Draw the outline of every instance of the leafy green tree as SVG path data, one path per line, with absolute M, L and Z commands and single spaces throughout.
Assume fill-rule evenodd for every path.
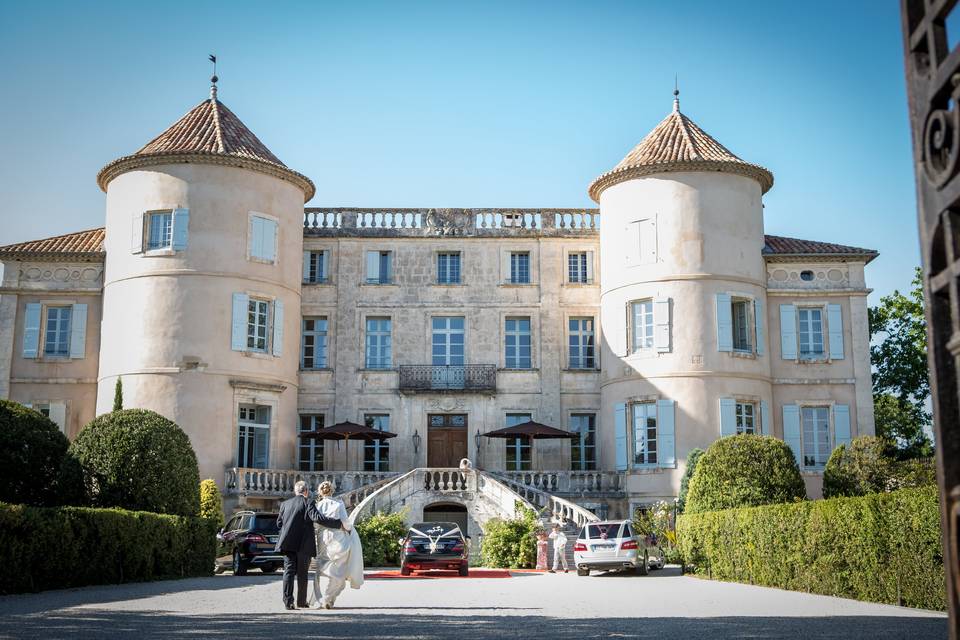
M 123 399 L 122 378 L 118 376 L 115 386 L 115 394 L 113 404 L 113 411 L 119 411 L 123 409 Z
M 694 448 L 688 452 L 685 471 L 681 481 L 677 506 L 678 513 L 683 513 L 686 503 L 689 487 L 689 483 L 694 473 L 700 457 L 704 454 L 704 450 L 699 448 Z
M 930 395 L 923 293 L 921 269 L 917 268 L 909 293 L 905 295 L 896 290 L 891 294 L 880 299 L 879 305 L 868 310 L 871 344 L 870 352 L 873 371 L 873 386 L 877 435 L 888 438 L 897 444 L 899 458 L 929 455 L 931 444 L 923 429 L 931 424 L 932 417 L 925 407 Z
M 891 441 L 875 436 L 861 436 L 853 439 L 848 445 L 841 444 L 834 449 L 825 467 L 823 477 L 823 492 L 825 498 L 858 496 L 887 491 L 891 488 L 894 471 L 894 461 L 891 455 Z
M 394 566 L 399 564 L 400 546 L 399 541 L 405 537 L 408 529 L 405 523 L 406 510 L 400 512 L 388 513 L 379 512 L 361 520 L 356 525 L 356 530 L 361 541 L 365 566 L 372 567 Z
M 224 516 L 221 492 L 213 479 L 206 479 L 201 482 L 199 487 L 200 497 L 200 503 L 199 516 L 210 519 L 216 522 L 218 529 L 223 527 L 224 523 Z
M 508 568 L 533 568 L 536 560 L 536 541 L 535 536 L 540 527 L 535 511 L 523 507 L 518 504 L 516 517 L 509 519 L 494 518 L 488 521 L 484 527 L 484 534 L 481 548 L 482 564 L 487 567 Z

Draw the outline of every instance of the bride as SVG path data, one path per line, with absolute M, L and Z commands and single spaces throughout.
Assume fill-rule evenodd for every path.
M 333 608 L 336 598 L 343 591 L 348 581 L 352 589 L 359 589 L 363 583 L 363 559 L 361 543 L 357 533 L 342 501 L 332 497 L 334 489 L 331 482 L 325 481 L 318 488 L 320 499 L 317 504 L 317 509 L 322 515 L 333 518 L 338 518 L 342 523 L 342 529 L 321 529 L 318 538 L 317 569 L 315 573 L 313 596 L 309 605 L 314 608 Z M 319 584 L 322 576 L 329 578 L 325 596 Z

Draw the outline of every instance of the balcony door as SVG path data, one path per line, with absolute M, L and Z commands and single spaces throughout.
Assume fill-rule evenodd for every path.
M 431 387 L 437 389 L 460 389 L 464 387 L 465 381 L 465 321 L 463 316 L 438 316 L 432 318 L 432 363 Z
M 429 467 L 444 468 L 458 467 L 461 459 L 466 458 L 468 453 L 467 444 L 467 414 L 429 414 L 428 419 L 428 434 L 427 463 Z

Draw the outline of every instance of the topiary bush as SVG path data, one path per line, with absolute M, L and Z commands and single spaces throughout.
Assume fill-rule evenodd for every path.
M 806 499 L 806 490 L 792 451 L 786 443 L 773 437 L 748 434 L 723 437 L 713 443 L 699 460 L 690 483 L 685 509 L 685 513 L 694 513 L 739 507 L 791 502 Z
M 173 422 L 154 412 L 140 409 L 128 409 L 100 415 L 84 428 L 70 447 L 70 454 L 79 462 L 88 503 L 96 507 L 118 507 L 126 509 L 195 517 L 199 510 L 199 474 L 196 456 L 186 434 Z
M 49 506 L 76 503 L 82 496 L 81 481 L 74 465 L 66 464 L 69 442 L 55 423 L 38 412 L 12 401 L 0 400 L 0 501 L 38 506 Z
M 825 498 L 848 496 L 860 496 L 890 490 L 894 473 L 894 461 L 891 455 L 892 447 L 890 442 L 875 436 L 859 436 L 846 445 L 842 444 L 834 449 L 825 467 L 823 477 L 823 493 Z
M 681 479 L 680 489 L 678 496 L 677 509 L 678 513 L 682 513 L 685 508 L 689 489 L 689 483 L 694 473 L 699 460 L 705 452 L 699 448 L 694 448 L 689 451 L 687 455 L 686 466 L 684 474 Z
M 400 546 L 399 541 L 404 538 L 407 532 L 407 527 L 405 521 L 405 511 L 393 513 L 386 513 L 380 512 L 359 521 L 355 526 L 362 545 L 365 566 L 370 567 L 394 566 L 399 565 Z
M 210 519 L 217 523 L 217 528 L 220 529 L 224 526 L 224 518 L 223 505 L 221 493 L 215 481 L 211 479 L 205 479 L 200 483 L 199 490 L 199 516 Z
M 536 560 L 536 541 L 535 536 L 540 527 L 535 512 L 518 504 L 516 508 L 516 517 L 509 519 L 490 519 L 484 527 L 484 534 L 481 546 L 481 558 L 483 566 L 495 568 L 533 568 Z

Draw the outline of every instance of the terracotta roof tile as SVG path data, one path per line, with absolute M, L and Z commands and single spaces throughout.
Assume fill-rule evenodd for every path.
M 866 257 L 868 262 L 880 254 L 875 250 L 824 242 L 813 241 L 773 235 L 765 235 L 765 245 L 761 253 L 766 256 L 798 256 L 809 255 L 832 256 L 851 256 Z
M 48 256 L 84 258 L 103 258 L 105 254 L 103 246 L 105 235 L 104 227 L 52 237 L 8 245 L 0 247 L 0 257 L 19 259 L 34 257 Z

